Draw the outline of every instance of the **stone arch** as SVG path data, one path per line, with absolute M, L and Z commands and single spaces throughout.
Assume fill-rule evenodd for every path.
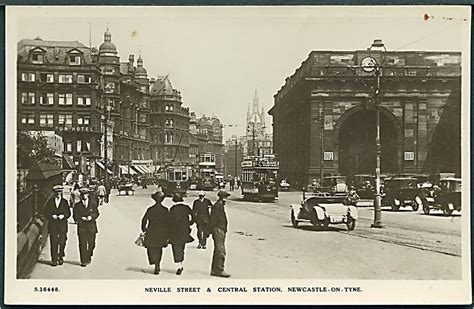
M 339 140 L 340 138 L 341 128 L 346 121 L 359 112 L 368 111 L 365 104 L 360 104 L 349 109 L 343 114 L 339 118 L 336 122 L 333 132 L 333 140 L 334 142 L 333 147 L 335 155 L 335 167 L 338 172 L 339 170 L 339 157 L 340 145 Z M 397 151 L 396 157 L 397 159 L 396 168 L 396 172 L 400 171 L 402 167 L 403 143 L 403 129 L 400 122 L 394 114 L 388 109 L 380 105 L 380 112 L 381 120 L 384 116 L 394 127 L 396 132 L 397 138 L 397 143 L 396 147 Z

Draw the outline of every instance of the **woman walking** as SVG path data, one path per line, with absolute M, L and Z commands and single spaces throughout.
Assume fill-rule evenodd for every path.
M 192 211 L 190 207 L 182 202 L 184 202 L 182 197 L 178 192 L 173 197 L 172 201 L 175 203 L 170 210 L 170 237 L 169 237 L 172 248 L 174 261 L 177 268 L 176 275 L 181 275 L 183 271 L 183 267 L 185 244 L 194 241 L 191 235 L 191 230 L 190 225 L 193 225 Z
M 169 221 L 170 215 L 168 209 L 162 205 L 162 201 L 164 200 L 165 196 L 162 191 L 158 191 L 150 196 L 157 202 L 154 205 L 148 208 L 142 220 L 141 229 L 144 234 L 145 232 L 145 240 L 144 244 L 147 249 L 148 260 L 150 265 L 155 265 L 154 274 L 158 275 L 160 271 L 160 264 L 162 256 L 162 249 L 168 245 L 169 227 Z

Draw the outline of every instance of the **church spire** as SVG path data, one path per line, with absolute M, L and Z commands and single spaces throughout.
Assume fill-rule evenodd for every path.
M 259 103 L 257 93 L 257 89 L 255 89 L 255 92 L 253 100 L 253 114 L 258 114 L 259 112 Z

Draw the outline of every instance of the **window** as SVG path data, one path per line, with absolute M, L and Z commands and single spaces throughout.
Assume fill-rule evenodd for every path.
M 77 98 L 77 105 L 84 106 L 90 106 L 91 104 L 91 100 L 90 96 L 86 95 L 82 95 Z
M 53 114 L 40 114 L 40 127 L 53 127 L 54 123 L 54 118 Z
M 86 115 L 78 115 L 77 122 L 78 125 L 81 126 L 88 126 L 90 122 L 90 117 Z
M 77 152 L 82 152 L 82 142 L 81 140 L 77 140 Z
M 21 123 L 24 124 L 34 124 L 35 122 L 35 118 L 34 114 L 23 114 L 21 119 Z
M 77 140 L 77 152 L 90 152 L 90 142 L 79 140 Z
M 24 104 L 35 104 L 35 93 L 33 92 L 28 92 L 30 93 L 23 92 L 21 96 L 21 103 Z
M 72 105 L 72 94 L 68 93 L 70 94 L 59 94 L 58 97 L 58 104 L 61 105 Z
M 64 151 L 67 152 L 72 152 L 72 143 L 70 142 L 65 142 L 64 145 Z
M 32 63 L 35 64 L 43 64 L 44 62 L 44 55 L 42 54 L 32 54 Z
M 103 71 L 103 74 L 108 75 L 113 75 L 115 73 L 115 69 L 113 67 L 107 66 L 106 66 Z
M 40 81 L 43 82 L 50 83 L 54 83 L 54 74 L 50 73 L 41 73 L 40 76 Z
M 72 115 L 70 114 L 59 114 L 58 117 L 58 125 L 72 126 Z
M 69 61 L 70 65 L 80 65 L 81 63 L 81 56 L 77 55 L 70 55 L 69 57 Z
M 87 84 L 91 83 L 91 76 L 89 75 L 79 74 L 77 77 L 77 82 L 83 84 Z
M 59 83 L 72 83 L 72 74 L 60 74 L 59 77 Z
M 171 133 L 166 133 L 165 136 L 165 143 L 173 143 L 173 134 Z
M 40 101 L 39 103 L 43 105 L 53 105 L 54 103 L 54 93 L 48 93 L 40 97 Z
M 21 73 L 21 80 L 25 82 L 35 82 L 35 73 L 27 72 L 23 72 L 25 73 Z
M 115 91 L 115 83 L 111 82 L 107 82 L 109 83 L 106 83 L 105 88 L 105 93 L 114 93 Z

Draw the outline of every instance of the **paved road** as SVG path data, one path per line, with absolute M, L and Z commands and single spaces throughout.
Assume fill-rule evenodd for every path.
M 229 224 L 226 269 L 237 279 L 284 279 L 288 278 L 343 279 L 460 279 L 461 272 L 460 244 L 461 240 L 460 217 L 427 216 L 419 212 L 403 211 L 396 213 L 388 211 L 383 211 L 384 229 L 370 229 L 373 213 L 369 207 L 360 207 L 360 219 L 354 231 L 348 232 L 343 225 L 316 232 L 309 224 L 296 229 L 289 222 L 289 205 L 300 201 L 300 193 L 295 192 L 281 193 L 278 201 L 274 203 L 255 203 L 242 201 L 235 190 L 227 205 Z M 79 266 L 76 226 L 71 223 L 64 265 L 54 268 L 49 265 L 49 246 L 45 247 L 30 278 L 87 279 L 149 279 L 154 277 L 151 266 L 147 265 L 145 249 L 135 246 L 134 242 L 140 231 L 140 220 L 147 207 L 153 203 L 149 195 L 154 191 L 151 186 L 147 191 L 137 187 L 135 196 L 111 196 L 111 204 L 100 207 L 99 229 L 93 263 L 84 269 Z M 185 269 L 182 278 L 209 279 L 212 239 L 206 251 L 196 249 L 196 241 L 186 247 Z M 159 279 L 177 279 L 170 248 L 165 249 Z M 191 192 L 185 201 L 191 204 L 196 192 Z M 214 201 L 216 192 L 207 194 Z M 164 204 L 171 205 L 170 198 Z

